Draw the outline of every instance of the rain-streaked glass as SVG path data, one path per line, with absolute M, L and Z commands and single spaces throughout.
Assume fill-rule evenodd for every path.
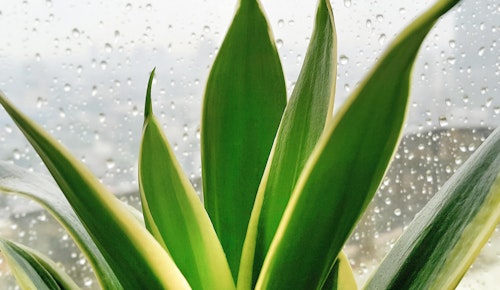
M 148 74 L 155 66 L 157 74 L 153 91 L 155 111 L 184 168 L 201 195 L 199 145 L 201 101 L 208 72 L 230 22 L 236 5 L 235 0 L 201 1 L 38 1 L 26 0 L 0 5 L 0 88 L 15 104 L 49 131 L 90 167 L 96 175 L 125 201 L 138 207 L 137 184 L 137 159 L 142 126 L 143 105 Z M 424 43 L 413 72 L 412 95 L 405 135 L 376 197 L 345 249 L 359 281 L 364 281 L 422 206 L 481 143 L 500 122 L 500 52 L 498 48 L 500 4 L 493 1 L 465 1 L 440 21 Z M 349 94 L 398 32 L 428 6 L 432 1 L 370 1 L 344 0 L 332 2 L 338 33 L 338 54 L 337 107 Z M 0 195 L 0 234 L 33 247 L 62 263 L 70 275 L 85 289 L 98 289 L 88 264 L 67 235 L 50 216 L 33 203 L 17 197 Z M 302 0 L 262 0 L 274 34 L 285 72 L 289 94 L 299 72 L 313 23 L 314 3 Z M 0 112 L 0 158 L 37 171 L 46 171 L 39 159 L 6 114 Z M 492 288 L 499 281 L 495 275 L 500 267 L 500 235 L 497 231 L 460 285 L 462 289 Z M 0 289 L 14 289 L 15 283 L 0 255 Z

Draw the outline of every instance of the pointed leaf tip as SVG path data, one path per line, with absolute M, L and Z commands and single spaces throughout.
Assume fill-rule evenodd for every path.
M 155 73 L 156 67 L 151 71 L 150 76 L 151 77 L 149 77 L 145 103 L 144 116 L 145 121 L 147 120 L 152 113 L 152 109 L 151 94 L 152 85 Z

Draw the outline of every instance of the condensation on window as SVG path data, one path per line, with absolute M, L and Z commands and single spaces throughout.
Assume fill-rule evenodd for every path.
M 0 48 L 0 89 L 23 111 L 46 129 L 79 158 L 110 188 L 125 201 L 139 208 L 137 192 L 137 159 L 142 126 L 143 105 L 149 71 L 156 67 L 153 95 L 154 109 L 181 163 L 197 190 L 201 194 L 199 146 L 201 101 L 208 73 L 235 10 L 236 0 L 196 1 L 38 1 L 24 0 L 0 7 L 0 36 L 3 42 Z M 400 146 L 374 200 L 345 248 L 359 282 L 366 280 L 399 235 L 425 203 L 482 142 L 500 122 L 500 62 L 498 14 L 500 7 L 495 1 L 465 1 L 438 22 L 426 39 L 414 66 L 408 120 Z M 344 0 L 333 2 L 338 38 L 338 69 L 336 110 L 346 99 L 398 32 L 428 6 L 432 1 L 370 1 Z M 19 197 L 0 195 L 0 234 L 35 248 L 61 263 L 83 289 L 98 289 L 89 264 L 65 232 L 56 223 L 52 217 L 38 206 Z M 313 2 L 301 0 L 262 0 L 283 63 L 289 95 L 304 59 L 313 23 L 315 9 Z M 0 158 L 35 171 L 46 172 L 40 160 L 5 113 L 0 113 Z M 461 289 L 493 287 L 500 262 L 498 230 L 461 283 Z M 0 289 L 14 289 L 15 282 L 0 256 Z

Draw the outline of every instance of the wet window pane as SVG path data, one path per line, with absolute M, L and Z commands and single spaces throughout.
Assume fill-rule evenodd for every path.
M 140 1 L 38 1 L 26 0 L 0 6 L 0 87 L 16 105 L 42 125 L 90 167 L 99 178 L 125 201 L 137 207 L 137 158 L 141 133 L 143 104 L 148 74 L 155 66 L 158 70 L 153 91 L 155 110 L 183 166 L 197 189 L 201 191 L 199 145 L 201 99 L 209 70 L 232 17 L 237 2 L 228 0 Z M 423 45 L 413 72 L 412 95 L 405 135 L 376 197 L 346 248 L 359 281 L 364 281 L 414 216 L 443 183 L 468 157 L 500 122 L 500 61 L 498 16 L 500 7 L 495 1 L 471 1 L 466 0 L 438 23 Z M 352 91 L 397 33 L 429 5 L 432 1 L 372 1 L 342 0 L 333 3 L 338 32 L 339 65 L 337 89 L 337 108 Z M 65 265 L 67 271 L 86 289 L 97 289 L 90 268 L 67 234 L 39 206 L 20 198 L 0 195 L 0 233 L 40 250 Z M 274 34 L 285 72 L 289 93 L 301 67 L 311 31 L 315 7 L 311 1 L 286 0 L 262 1 Z M 46 172 L 40 160 L 3 111 L 0 118 L 0 158 L 36 171 Z M 462 283 L 462 289 L 492 287 L 500 260 L 498 232 L 494 236 Z M 5 262 L 0 257 L 0 289 L 15 288 Z

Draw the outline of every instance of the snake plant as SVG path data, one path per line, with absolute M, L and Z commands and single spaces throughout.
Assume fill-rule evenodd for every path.
M 400 138 L 407 111 L 412 66 L 422 42 L 437 20 L 459 1 L 439 0 L 401 32 L 338 111 L 333 115 L 337 61 L 335 24 L 329 0 L 319 0 L 312 34 L 304 63 L 288 102 L 280 59 L 264 13 L 258 0 L 240 0 L 236 13 L 212 67 L 206 86 L 202 115 L 201 145 L 203 188 L 203 203 L 199 198 L 176 158 L 153 111 L 151 95 L 154 71 L 150 74 L 145 103 L 142 143 L 139 154 L 138 175 L 142 213 L 125 206 L 67 149 L 21 112 L 1 93 L 0 102 L 43 160 L 55 181 L 4 162 L 0 164 L 0 191 L 29 197 L 40 203 L 65 227 L 87 258 L 101 287 L 107 289 L 357 289 L 352 270 L 342 249 L 380 184 Z M 456 286 L 500 220 L 500 130 L 497 129 L 430 201 L 406 230 L 364 287 L 368 289 L 448 289 Z M 79 286 L 43 253 L 0 237 L 0 249 L 22 289 L 74 289 Z

